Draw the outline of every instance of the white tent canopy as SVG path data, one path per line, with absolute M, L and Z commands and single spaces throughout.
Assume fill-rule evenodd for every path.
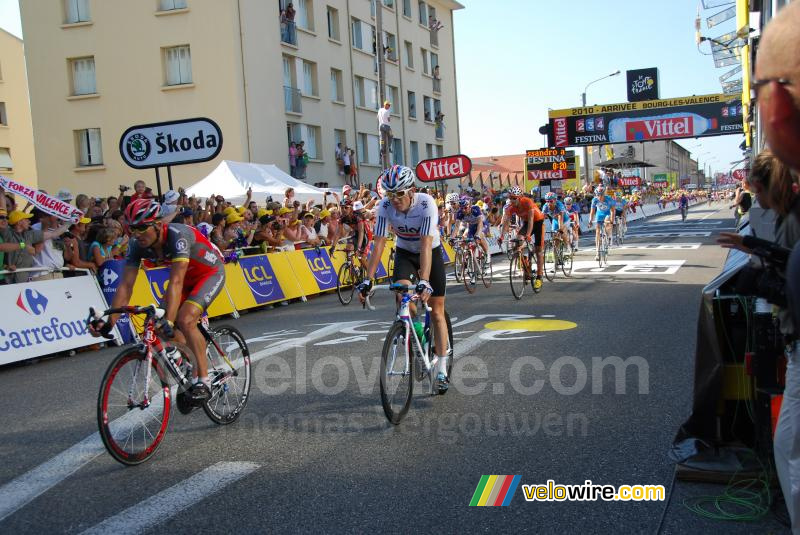
M 224 160 L 209 175 L 185 190 L 188 196 L 194 195 L 199 198 L 207 198 L 213 195 L 222 195 L 226 200 L 236 204 L 241 204 L 247 198 L 246 189 L 252 188 L 253 198 L 259 205 L 263 205 L 266 198 L 271 195 L 274 201 L 279 202 L 283 200 L 286 188 L 291 187 L 295 189 L 295 197 L 298 201 L 303 202 L 313 199 L 319 203 L 323 201 L 323 194 L 326 190 L 311 186 L 290 176 L 274 165 L 238 162 Z

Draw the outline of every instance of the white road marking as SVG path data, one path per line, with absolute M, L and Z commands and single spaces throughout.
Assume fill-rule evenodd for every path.
M 670 232 L 672 231 L 660 232 L 626 232 L 626 238 L 656 237 L 678 237 L 682 238 L 687 237 L 711 237 L 711 231 L 681 231 Z
M 573 265 L 573 275 L 577 274 L 582 275 L 668 275 L 675 274 L 685 262 L 685 260 L 652 260 L 648 261 L 609 261 L 609 266 L 599 267 L 596 261 L 576 261 Z
M 631 249 L 634 250 L 696 250 L 701 247 L 701 243 L 637 243 L 635 244 L 625 244 L 621 246 L 616 246 L 612 249 L 623 250 Z
M 220 462 L 165 490 L 160 492 L 83 532 L 85 535 L 112 533 L 116 535 L 137 534 L 163 523 L 187 509 L 258 469 L 258 464 L 247 462 Z
M 105 451 L 99 433 L 95 432 L 78 443 L 45 462 L 0 487 L 0 521 L 12 514 L 71 475 Z M 346 328 L 352 328 L 369 322 L 367 321 L 358 321 L 329 324 L 302 337 L 292 340 L 283 341 L 251 354 L 251 362 L 254 363 L 262 359 L 339 332 Z

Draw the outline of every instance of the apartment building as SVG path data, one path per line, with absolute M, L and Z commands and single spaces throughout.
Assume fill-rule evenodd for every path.
M 0 28 L 0 174 L 31 187 L 37 187 L 36 167 L 26 71 L 23 41 Z
M 223 159 L 275 164 L 289 173 L 288 142 L 303 140 L 310 159 L 306 174 L 308 183 L 343 184 L 334 158 L 337 142 L 354 149 L 361 182 L 373 182 L 380 171 L 376 117 L 379 101 L 376 49 L 377 37 L 375 11 L 380 5 L 385 53 L 386 98 L 392 103 L 393 160 L 413 166 L 421 159 L 460 152 L 452 10 L 464 8 L 452 0 L 293 0 L 294 21 L 280 15 L 288 6 L 289 0 L 47 0 L 20 0 L 26 46 L 40 187 L 96 194 L 108 193 L 139 178 L 154 184 L 154 171 L 136 171 L 125 166 L 119 154 L 119 137 L 131 125 L 207 116 L 219 124 L 223 134 L 223 150 L 214 161 L 172 168 L 175 186 L 187 186 L 206 176 Z M 432 20 L 440 21 L 441 29 L 430 30 Z

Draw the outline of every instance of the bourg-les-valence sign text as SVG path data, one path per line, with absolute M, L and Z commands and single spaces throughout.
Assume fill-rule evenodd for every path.
M 220 152 L 222 145 L 222 132 L 215 122 L 207 118 L 193 118 L 181 120 L 133 126 L 127 129 L 120 138 L 119 149 L 123 160 L 129 166 L 136 169 L 145 169 L 165 166 L 204 162 L 215 158 Z
M 418 163 L 415 170 L 418 179 L 423 182 L 430 182 L 458 178 L 468 175 L 472 169 L 472 163 L 469 157 L 461 154 L 440 158 L 425 160 Z
M 555 110 L 549 112 L 548 144 L 552 147 L 585 146 L 630 142 L 713 136 L 743 133 L 743 112 L 741 98 L 723 94 L 714 94 L 659 100 L 652 100 Z

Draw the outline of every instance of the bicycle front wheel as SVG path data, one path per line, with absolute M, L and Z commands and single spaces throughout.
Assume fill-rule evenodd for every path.
M 219 326 L 210 331 L 212 340 L 207 349 L 207 354 L 209 370 L 209 377 L 212 387 L 212 395 L 203 405 L 204 411 L 213 422 L 222 425 L 233 423 L 237 420 L 247 403 L 251 382 L 251 361 L 248 347 L 244 338 L 238 330 L 230 326 Z
M 562 245 L 561 250 L 560 258 L 562 271 L 565 276 L 570 278 L 572 271 L 573 263 L 573 259 L 574 255 L 571 250 L 569 252 L 567 246 Z
M 475 293 L 475 287 L 474 280 L 476 276 L 474 258 L 471 253 L 468 252 L 463 255 L 462 262 L 462 281 L 468 293 Z
M 512 294 L 516 300 L 520 300 L 524 294 L 526 282 L 525 280 L 526 274 L 526 269 L 523 257 L 519 254 L 515 254 L 511 261 L 509 268 L 509 278 Z
M 463 261 L 461 252 L 457 250 L 455 253 L 454 268 L 455 279 L 458 283 L 462 281 L 462 273 Z
M 555 278 L 557 266 L 557 260 L 553 241 L 551 240 L 545 243 L 544 254 L 544 274 L 548 281 L 552 282 Z
M 381 400 L 384 412 L 389 422 L 395 425 L 399 424 L 409 409 L 413 392 L 413 360 L 411 356 L 413 337 L 406 338 L 407 325 L 403 322 L 398 320 L 391 327 L 384 343 L 381 359 L 380 378 L 380 386 Z
M 486 288 L 488 288 L 492 285 L 493 279 L 493 273 L 492 260 L 491 255 L 488 254 L 483 257 L 484 261 L 484 264 L 481 270 L 481 278 L 483 283 Z
M 171 407 L 170 385 L 166 374 L 157 360 L 153 357 L 148 375 L 146 356 L 135 347 L 131 347 L 122 352 L 112 362 L 105 373 L 99 393 L 97 413 L 99 433 L 106 448 L 113 458 L 122 464 L 131 465 L 139 464 L 149 459 L 157 450 L 167 432 Z
M 338 273 L 337 292 L 338 297 L 342 305 L 348 305 L 352 300 L 355 289 L 356 282 L 353 273 L 354 271 L 351 262 L 345 262 L 339 269 Z

